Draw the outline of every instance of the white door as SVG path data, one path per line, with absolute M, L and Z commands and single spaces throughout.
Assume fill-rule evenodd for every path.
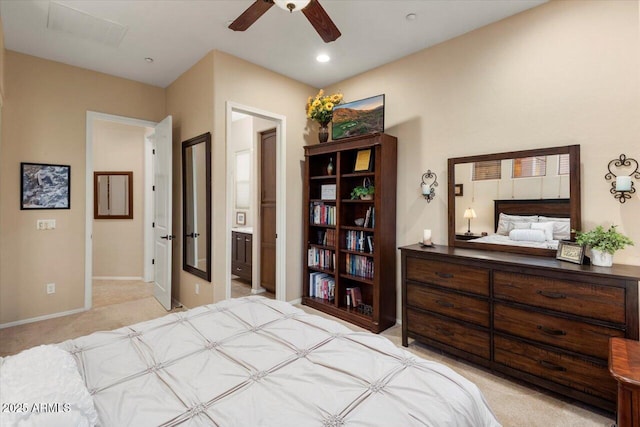
M 153 136 L 154 146 L 153 166 L 154 170 L 154 279 L 154 296 L 167 310 L 171 310 L 171 288 L 172 244 L 174 237 L 172 233 L 172 117 L 168 116 L 155 127 L 155 132 Z

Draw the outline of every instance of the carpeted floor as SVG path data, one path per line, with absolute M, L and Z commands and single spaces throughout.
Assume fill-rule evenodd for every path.
M 165 315 L 166 311 L 152 296 L 153 289 L 151 285 L 135 281 L 101 281 L 94 281 L 93 293 L 94 297 L 93 308 L 89 311 L 69 316 L 17 326 L 0 330 L 0 356 L 10 355 L 36 345 L 60 342 L 96 331 L 113 329 Z M 556 397 L 540 390 L 523 386 L 511 380 L 501 377 L 439 353 L 412 341 L 408 347 L 409 351 L 419 356 L 445 364 L 478 385 L 499 421 L 506 427 L 610 427 L 614 422 L 613 415 L 599 413 L 594 410 Z M 397 325 L 381 333 L 400 347 L 401 344 L 401 327 Z M 309 313 L 331 318 L 325 314 L 304 306 L 298 306 Z M 362 329 L 345 322 L 340 322 L 354 330 Z

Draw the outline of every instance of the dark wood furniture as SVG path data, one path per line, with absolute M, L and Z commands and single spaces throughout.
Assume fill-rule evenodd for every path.
M 615 411 L 616 385 L 607 368 L 609 337 L 621 337 L 638 340 L 638 281 L 640 277 L 640 267 L 615 265 L 611 268 L 576 265 L 551 258 L 439 246 L 428 248 L 413 245 L 401 248 L 402 262 L 402 345 L 407 346 L 409 337 L 469 361 L 609 411 Z
M 621 338 L 611 338 L 609 345 L 609 371 L 616 380 L 618 384 L 617 417 L 617 427 L 634 427 L 640 425 L 640 342 Z
M 570 218 L 571 214 L 571 206 L 570 199 L 561 199 L 550 199 L 528 200 L 513 199 L 505 200 L 494 200 L 494 233 L 498 226 L 500 213 L 525 216 L 536 215 L 558 218 Z
M 236 275 L 243 279 L 250 281 L 252 280 L 252 234 L 234 231 L 232 231 L 232 274 Z
M 456 203 L 464 203 L 461 197 L 456 198 L 455 190 L 456 180 L 456 165 L 470 164 L 477 162 L 533 157 L 561 155 L 569 155 L 569 202 L 567 215 L 554 215 L 553 211 L 545 213 L 538 212 L 526 213 L 550 216 L 569 216 L 571 220 L 570 225 L 571 229 L 580 230 L 581 226 L 580 164 L 580 145 L 575 145 L 517 151 L 452 158 L 448 159 L 448 245 L 454 247 L 479 249 L 553 257 L 556 255 L 556 250 L 539 248 L 481 243 L 459 239 L 457 234 L 456 219 L 461 220 L 462 216 L 456 217 Z M 481 200 L 478 196 L 475 200 L 476 205 L 482 203 L 489 204 L 493 200 Z M 517 194 L 514 198 L 521 199 Z M 528 201 L 533 202 L 535 198 Z
M 303 292 L 302 303 L 377 333 L 396 323 L 396 196 L 397 138 L 386 134 L 371 134 L 305 147 L 304 239 Z M 310 296 L 310 280 L 314 273 L 327 274 L 326 278 L 333 281 L 335 287 L 332 297 Z M 375 186 L 375 193 L 372 200 L 351 200 L 350 195 L 355 186 L 362 185 L 365 179 Z M 322 267 L 309 265 L 309 251 L 318 251 L 336 261 Z M 356 308 L 347 305 L 347 296 L 349 288 L 360 288 L 363 306 Z M 370 150 L 369 170 L 354 171 L 358 153 Z M 314 211 L 328 210 L 333 211 L 332 221 L 319 221 L 313 218 Z M 323 198 L 322 187 L 335 185 L 336 200 L 327 200 L 327 187 Z M 352 271 L 363 265 L 367 266 L 370 276 Z M 365 219 L 369 216 L 369 222 L 358 226 L 355 219 Z M 330 163 L 334 164 L 333 173 L 329 174 L 327 167 Z M 348 244 L 355 238 L 358 242 L 357 247 Z M 323 236 L 336 236 L 327 241 Z
M 470 240 L 482 237 L 482 236 L 483 235 L 474 233 L 470 234 L 462 233 L 457 233 L 456 235 L 456 239 L 463 240 Z

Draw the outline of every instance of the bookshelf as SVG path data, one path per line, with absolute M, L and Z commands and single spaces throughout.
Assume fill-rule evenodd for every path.
M 305 186 L 304 203 L 305 209 L 304 232 L 303 294 L 302 303 L 331 315 L 378 333 L 396 324 L 396 199 L 397 139 L 391 135 L 377 133 L 305 147 Z M 376 187 L 371 200 L 351 199 L 352 189 L 366 182 Z

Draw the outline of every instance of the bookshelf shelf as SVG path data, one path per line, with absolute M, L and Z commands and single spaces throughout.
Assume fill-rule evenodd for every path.
M 304 200 L 308 210 L 304 215 L 304 238 L 305 262 L 303 266 L 303 294 L 302 303 L 377 333 L 395 324 L 396 318 L 396 246 L 395 242 L 396 204 L 397 138 L 384 134 L 374 134 L 350 138 L 330 143 L 305 147 L 305 167 Z M 350 195 L 354 187 L 362 185 L 363 181 L 371 182 L 375 187 L 376 191 L 372 200 L 351 200 Z M 370 170 L 354 172 L 358 151 L 371 150 Z M 334 166 L 334 175 L 326 175 L 327 165 L 331 162 Z M 327 194 L 336 195 L 336 200 L 324 200 L 319 196 Z M 331 224 L 317 223 L 314 219 L 322 218 Z

